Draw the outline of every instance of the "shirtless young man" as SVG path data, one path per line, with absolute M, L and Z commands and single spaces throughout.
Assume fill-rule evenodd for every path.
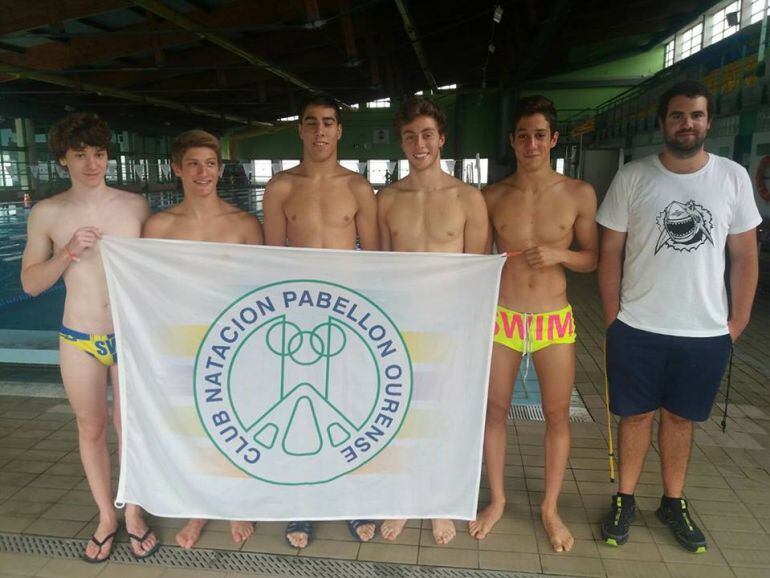
M 440 167 L 440 153 L 445 140 L 446 119 L 444 114 L 435 104 L 423 99 L 410 99 L 403 104 L 395 122 L 402 148 L 409 164 L 409 175 L 377 193 L 381 250 L 462 253 L 485 253 L 488 234 L 488 217 L 483 197 L 478 190 L 447 174 Z M 448 544 L 456 534 L 454 522 L 449 519 L 433 519 L 433 537 L 437 544 Z M 388 540 L 394 541 L 404 528 L 407 519 L 395 519 L 382 522 L 381 535 Z
M 50 153 L 69 171 L 71 189 L 36 204 L 29 217 L 27 242 L 22 261 L 21 280 L 25 293 L 37 295 L 52 286 L 62 275 L 66 286 L 66 298 L 60 334 L 60 362 L 63 384 L 77 421 L 80 454 L 87 480 L 99 511 L 99 523 L 82 556 L 89 562 L 102 562 L 109 558 L 119 523 L 112 496 L 110 460 L 107 439 L 109 416 L 106 390 L 108 375 L 113 387 L 112 420 L 120 442 L 120 399 L 114 334 L 105 276 L 98 245 L 102 234 L 137 238 L 149 211 L 146 200 L 139 195 L 107 187 L 105 182 L 111 133 L 106 124 L 94 114 L 78 113 L 65 117 L 52 128 L 49 138 Z M 147 526 L 137 505 L 128 504 L 125 513 L 125 524 L 130 537 L 132 554 L 139 559 L 153 554 L 159 546 L 156 536 Z
M 171 148 L 172 166 L 177 177 L 181 178 L 185 199 L 177 205 L 148 219 L 142 233 L 142 237 L 259 245 L 263 243 L 262 231 L 258 218 L 231 205 L 220 198 L 216 189 L 221 165 L 220 143 L 215 136 L 201 130 L 192 130 L 181 134 L 175 140 Z M 191 548 L 196 544 L 207 521 L 203 519 L 191 519 L 175 536 L 177 544 L 183 548 Z M 230 521 L 232 540 L 238 545 L 253 535 L 254 527 L 252 522 Z
M 370 184 L 361 176 L 340 166 L 337 160 L 337 145 L 342 133 L 339 104 L 333 99 L 322 94 L 311 94 L 302 104 L 299 114 L 299 135 L 303 145 L 303 160 L 298 166 L 275 175 L 267 185 L 263 202 L 265 240 L 267 245 L 355 250 L 357 237 L 363 250 L 379 250 L 376 201 Z M 286 539 L 294 548 L 305 548 L 312 537 L 312 525 L 308 522 L 292 522 L 287 526 Z M 375 524 L 368 520 L 350 520 L 348 524 L 351 535 L 360 541 L 368 541 L 374 536 Z
M 505 507 L 504 480 L 504 462 L 506 447 L 506 423 L 514 383 L 524 354 L 530 353 L 541 385 L 542 404 L 545 417 L 545 487 L 541 505 L 541 521 L 555 552 L 570 551 L 574 538 L 557 513 L 557 502 L 563 482 L 570 448 L 569 405 L 575 374 L 575 331 L 571 308 L 567 300 L 565 268 L 578 272 L 590 272 L 596 268 L 598 248 L 595 192 L 589 184 L 562 176 L 550 167 L 550 151 L 557 143 L 556 113 L 553 103 L 541 96 L 521 98 L 514 111 L 514 131 L 509 137 L 517 162 L 517 172 L 484 191 L 497 249 L 509 254 L 502 276 L 494 341 L 485 433 L 485 461 L 491 496 L 490 503 L 469 526 L 470 534 L 482 540 L 502 516 Z M 577 238 L 580 249 L 571 251 L 572 238 Z

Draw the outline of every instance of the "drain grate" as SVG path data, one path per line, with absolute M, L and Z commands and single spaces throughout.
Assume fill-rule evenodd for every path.
M 140 561 L 133 559 L 127 544 L 115 544 L 110 561 L 130 564 L 192 569 L 201 569 L 311 578 L 395 578 L 544 578 L 544 574 L 538 574 L 396 564 L 341 560 L 207 549 L 184 550 L 176 547 L 163 546 L 152 558 Z M 86 544 L 86 540 L 66 539 L 40 536 L 0 533 L 0 552 L 35 555 L 48 557 L 78 559 Z
M 508 419 L 513 420 L 544 421 L 545 419 L 541 405 L 521 404 L 512 404 L 509 410 Z M 590 423 L 594 421 L 587 409 L 583 407 L 570 407 L 570 422 L 579 423 Z

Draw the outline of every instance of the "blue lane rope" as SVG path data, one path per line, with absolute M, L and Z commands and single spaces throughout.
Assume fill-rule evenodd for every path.
M 0 309 L 2 309 L 34 298 L 36 298 L 26 293 L 22 293 L 0 300 Z M 55 291 L 58 291 L 64 288 L 63 283 L 58 283 L 39 294 L 37 297 L 48 294 Z

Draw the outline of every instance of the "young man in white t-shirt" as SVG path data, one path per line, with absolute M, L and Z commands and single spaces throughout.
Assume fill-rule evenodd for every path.
M 692 422 L 707 420 L 733 345 L 748 323 L 758 277 L 756 226 L 761 222 L 746 169 L 731 160 L 705 152 L 703 144 L 713 115 L 713 101 L 706 87 L 695 80 L 676 84 L 661 96 L 657 112 L 665 144 L 663 152 L 625 165 L 616 175 L 596 218 L 604 228 L 600 254 L 599 281 L 607 331 L 607 369 L 610 385 L 610 408 L 621 417 L 619 428 L 619 492 L 613 497 L 611 511 L 601 524 L 602 537 L 609 545 L 625 544 L 636 512 L 634 494 L 651 440 L 654 414 L 660 409 L 659 439 L 664 493 L 657 516 L 672 529 L 678 542 L 692 552 L 706 552 L 706 539 L 690 516 L 683 492 L 692 439 Z M 724 281 L 726 247 L 729 254 L 730 304 Z

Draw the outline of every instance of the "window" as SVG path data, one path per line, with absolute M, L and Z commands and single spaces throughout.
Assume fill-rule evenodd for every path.
M 398 161 L 398 178 L 400 179 L 406 177 L 409 173 L 409 164 L 407 160 L 403 159 Z
M 281 122 L 287 122 L 298 121 L 300 116 L 296 115 L 291 115 L 293 116 L 289 116 L 278 118 L 277 120 Z
M 273 168 L 271 160 L 253 160 L 251 170 L 253 177 L 253 181 L 257 183 L 267 183 L 273 175 Z
M 467 183 L 476 185 L 481 184 L 486 184 L 488 179 L 488 158 L 482 158 L 478 159 L 474 158 L 463 159 L 463 171 L 462 180 Z
M 766 0 L 753 0 L 750 6 L 749 17 L 749 23 L 753 24 L 763 18 L 762 9 L 765 4 Z M 768 3 L 766 13 L 770 13 L 770 3 Z
M 371 109 L 376 108 L 390 108 L 390 98 L 381 99 L 372 101 L 366 103 L 366 107 Z
M 565 159 L 563 158 L 557 158 L 556 161 L 556 166 L 555 171 L 561 174 L 564 174 L 565 166 Z
M 19 164 L 17 158 L 16 153 L 5 152 L 0 154 L 0 186 L 8 187 L 19 186 Z
M 281 163 L 281 170 L 287 170 L 299 165 L 301 161 L 297 160 L 282 160 Z
M 700 22 L 684 32 L 681 37 L 681 59 L 684 59 L 697 52 L 701 49 L 702 45 L 703 31 L 703 23 Z
M 713 14 L 711 22 L 711 35 L 710 44 L 716 43 L 738 31 L 740 26 L 740 12 L 741 8 L 739 0 L 733 2 L 717 12 Z M 727 14 L 737 13 L 738 17 L 738 22 L 731 27 L 727 21 Z
M 119 177 L 118 182 L 121 183 L 133 182 L 133 174 L 129 168 L 129 159 L 127 155 L 120 155 L 119 164 Z
M 354 172 L 359 173 L 359 162 L 356 160 L 339 160 L 339 164 L 343 167 Z
M 437 86 L 438 90 L 453 90 L 457 89 L 457 85 L 456 83 L 454 84 L 449 84 L 441 86 Z
M 115 159 L 109 159 L 108 162 L 107 171 L 105 179 L 107 183 L 118 183 L 118 161 Z M 169 164 L 169 175 L 171 172 Z
M 369 182 L 375 185 L 383 185 L 387 183 L 388 165 L 388 160 L 370 160 L 368 163 L 368 170 L 367 174 Z
M 675 42 L 672 38 L 672 40 L 665 44 L 664 53 L 664 68 L 670 66 L 674 64 L 675 54 Z
M 163 183 L 172 181 L 173 172 L 170 164 L 167 160 L 161 159 L 157 159 L 157 168 L 159 176 L 159 182 L 163 182 Z M 117 180 L 117 163 L 115 160 L 114 173 L 114 179 Z M 112 163 L 115 159 L 112 159 L 108 162 Z

